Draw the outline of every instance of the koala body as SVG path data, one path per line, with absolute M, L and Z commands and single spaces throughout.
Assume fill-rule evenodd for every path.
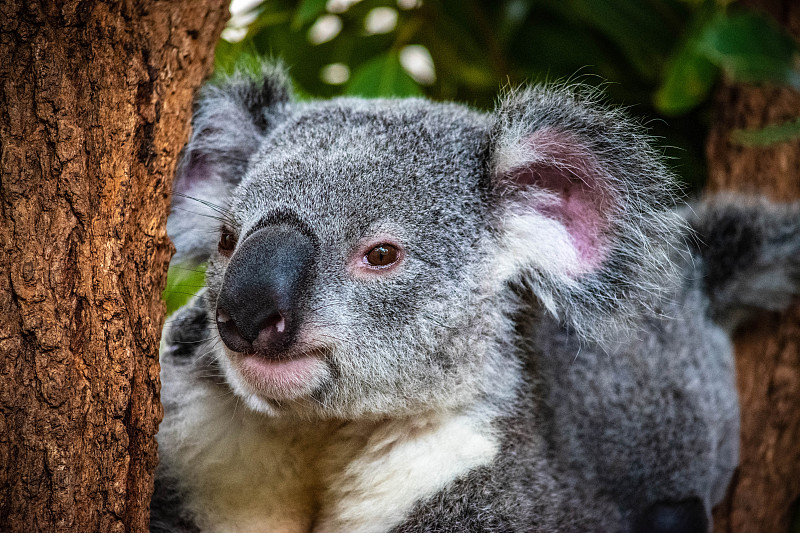
M 561 88 L 529 88 L 505 95 L 494 114 L 418 99 L 293 102 L 281 69 L 268 67 L 260 78 L 235 77 L 204 91 L 176 181 L 177 195 L 169 229 L 178 250 L 176 261 L 208 262 L 206 287 L 166 326 L 162 350 L 164 420 L 158 436 L 161 459 L 152 510 L 152 531 L 378 532 L 383 531 L 707 531 L 711 506 L 721 499 L 737 461 L 738 415 L 729 332 L 752 307 L 770 307 L 753 294 L 767 289 L 785 304 L 797 288 L 800 219 L 797 209 L 727 198 L 700 205 L 685 218 L 675 211 L 674 183 L 638 126 L 588 93 Z

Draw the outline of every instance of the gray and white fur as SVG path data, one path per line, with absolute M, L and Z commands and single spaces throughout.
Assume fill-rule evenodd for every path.
M 505 93 L 492 113 L 421 99 L 294 101 L 284 72 L 269 65 L 260 76 L 237 75 L 203 90 L 179 171 L 169 230 L 177 248 L 176 262 L 207 262 L 207 287 L 168 321 L 161 349 L 164 417 L 158 437 L 161 462 L 152 507 L 152 531 L 331 532 L 539 531 L 544 532 L 701 532 L 710 529 L 710 508 L 722 498 L 738 458 L 738 411 L 729 333 L 754 309 L 782 309 L 798 291 L 800 271 L 800 208 L 724 196 L 680 210 L 673 179 L 642 128 L 586 87 L 531 87 Z M 388 264 L 374 264 L 386 251 Z

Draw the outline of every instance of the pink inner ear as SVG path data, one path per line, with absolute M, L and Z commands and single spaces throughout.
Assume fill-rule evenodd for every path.
M 581 272 L 591 271 L 600 266 L 607 253 L 607 247 L 603 237 L 609 225 L 608 217 L 611 204 L 611 191 L 602 185 L 603 176 L 596 158 L 571 135 L 566 133 L 545 129 L 538 132 L 526 139 L 526 150 L 534 156 L 534 160 L 512 169 L 507 175 L 518 188 L 535 187 L 556 195 L 555 201 L 546 201 L 530 206 L 549 218 L 555 219 L 564 225 L 577 251 L 581 264 Z

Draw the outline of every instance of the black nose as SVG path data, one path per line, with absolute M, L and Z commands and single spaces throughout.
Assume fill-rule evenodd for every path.
M 288 347 L 300 318 L 300 308 L 309 284 L 315 253 L 315 247 L 312 239 L 294 228 L 281 226 L 260 229 L 246 238 L 233 255 L 224 276 L 218 300 L 216 317 L 218 329 L 223 342 L 232 350 L 239 352 L 255 352 L 265 355 L 275 355 Z

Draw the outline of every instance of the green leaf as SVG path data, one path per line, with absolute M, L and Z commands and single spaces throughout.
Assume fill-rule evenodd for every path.
M 369 97 L 390 97 L 417 96 L 424 93 L 419 86 L 405 71 L 399 61 L 398 55 L 392 51 L 381 55 L 361 65 L 353 74 L 346 88 L 347 94 Z
M 780 124 L 770 125 L 758 130 L 734 130 L 731 134 L 731 139 L 734 143 L 745 146 L 767 146 L 790 141 L 800 138 L 800 117 L 798 119 Z
M 171 265 L 168 271 L 167 284 L 162 296 L 163 299 L 166 303 L 168 316 L 185 304 L 205 285 L 205 264 L 194 268 L 177 265 Z
M 673 116 L 686 113 L 706 100 L 719 76 L 719 68 L 709 60 L 699 47 L 699 38 L 719 12 L 719 7 L 713 0 L 702 0 L 695 10 L 682 37 L 678 40 L 663 69 L 661 83 L 654 95 L 654 105 L 660 112 Z
M 293 9 L 289 8 L 284 8 L 280 6 L 274 6 L 269 3 L 267 5 L 273 8 L 267 10 L 263 3 L 256 20 L 248 26 L 248 33 L 253 34 L 266 28 L 272 28 L 280 26 L 284 26 L 288 27 L 289 23 L 293 18 Z
M 216 73 L 228 74 L 233 71 L 238 58 L 242 51 L 240 43 L 231 43 L 222 39 L 220 39 L 217 44 L 215 51 L 214 62 L 214 69 Z
M 298 30 L 302 26 L 312 21 L 325 12 L 326 0 L 302 0 L 300 4 L 297 8 L 293 17 L 292 26 L 294 30 Z
M 215 59 L 214 70 L 215 76 L 225 76 L 233 74 L 234 72 L 259 73 L 264 59 L 257 52 L 251 40 L 247 39 L 237 43 L 229 43 L 221 39 L 218 43 L 215 52 Z
M 656 108 L 667 115 L 678 115 L 686 112 L 703 102 L 708 96 L 717 77 L 718 69 L 704 56 L 698 53 L 693 41 L 681 47 L 671 59 L 661 86 L 655 94 L 654 101 Z
M 785 83 L 800 88 L 800 73 L 794 67 L 795 57 L 799 50 L 795 41 L 771 20 L 762 15 L 751 12 L 731 14 L 720 14 L 713 18 L 698 38 L 697 49 L 712 62 L 720 67 L 737 82 L 761 82 L 768 81 Z

